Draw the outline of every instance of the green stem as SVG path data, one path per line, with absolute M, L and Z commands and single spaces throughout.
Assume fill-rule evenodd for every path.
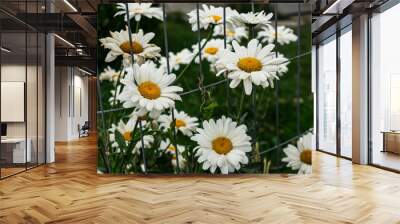
M 243 88 L 241 95 L 239 107 L 239 109 L 236 120 L 238 121 L 236 122 L 239 122 L 243 107 L 244 101 L 244 94 L 245 96 L 244 91 L 244 90 Z
M 191 146 L 189 153 L 190 151 L 190 156 L 187 157 L 190 158 L 191 162 L 190 160 L 190 164 L 189 162 L 187 163 L 192 165 L 191 166 L 190 168 L 192 173 L 196 173 L 195 166 L 195 162 L 194 151 L 192 147 Z
M 254 38 L 254 33 L 255 25 L 251 24 L 247 25 L 249 26 L 249 30 L 250 38 L 247 40 L 249 41 Z
M 200 49 L 196 54 L 191 60 L 184 68 L 179 74 L 175 80 L 174 83 L 178 81 L 183 75 L 186 71 L 191 65 L 193 63 L 200 53 L 204 48 L 209 41 L 212 37 L 212 34 L 214 29 L 214 25 L 212 25 L 209 33 L 208 34 L 207 38 L 204 44 L 202 45 Z
M 135 27 L 135 33 L 138 33 L 139 28 L 140 20 L 136 22 Z
M 128 158 L 131 154 L 132 156 L 132 151 L 134 148 L 136 144 L 139 140 L 138 141 L 134 141 L 135 134 L 138 126 L 138 120 L 139 122 L 138 118 L 135 123 L 135 125 L 133 131 L 131 132 L 132 136 L 132 138 L 127 147 L 126 148 L 126 152 L 122 151 L 122 153 L 123 153 L 121 162 L 120 166 L 121 172 L 124 168 L 125 162 Z

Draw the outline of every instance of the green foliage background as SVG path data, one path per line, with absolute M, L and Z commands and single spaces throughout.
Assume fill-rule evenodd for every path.
M 300 29 L 300 54 L 306 54 L 299 58 L 300 68 L 300 98 L 296 99 L 296 85 L 297 63 L 296 59 L 290 62 L 288 72 L 284 74 L 278 82 L 279 96 L 276 96 L 276 90 L 271 88 L 264 89 L 260 87 L 255 88 L 256 93 L 256 108 L 252 107 L 251 96 L 245 96 L 243 111 L 239 122 L 247 125 L 250 136 L 256 136 L 259 147 L 256 148 L 262 152 L 276 145 L 278 141 L 278 133 L 280 142 L 290 139 L 297 135 L 296 101 L 300 103 L 300 121 L 301 132 L 304 132 L 312 127 L 313 117 L 313 96 L 311 90 L 311 16 L 303 14 L 301 18 L 302 22 Z M 200 91 L 182 96 L 182 102 L 176 102 L 176 108 L 202 120 L 213 118 L 217 119 L 224 115 L 235 119 L 238 113 L 238 107 L 242 91 L 242 83 L 237 89 L 230 89 L 226 82 L 206 90 L 204 104 Z M 189 48 L 198 41 L 197 32 L 192 32 L 191 27 L 187 20 L 187 15 L 179 12 L 167 13 L 168 51 L 177 52 L 185 48 Z M 268 170 L 272 173 L 290 173 L 294 172 L 280 161 L 285 156 L 281 147 L 260 156 L 256 149 L 249 157 L 251 162 L 239 172 L 252 173 L 262 173 L 267 169 L 266 164 L 270 163 Z M 109 31 L 119 31 L 125 28 L 126 24 L 122 16 L 114 17 L 116 10 L 114 5 L 100 5 L 98 12 L 98 39 L 109 36 Z M 120 119 L 130 114 L 132 110 L 123 110 L 118 112 L 104 113 L 104 121 L 99 114 L 98 129 L 99 136 L 98 147 L 98 170 L 105 172 L 105 168 L 101 150 L 105 149 L 105 142 L 107 130 L 113 123 L 117 124 Z M 163 22 L 158 20 L 142 17 L 140 27 L 145 33 L 153 32 L 157 35 L 151 42 L 161 47 L 163 56 L 165 54 Z M 177 83 L 186 91 L 198 88 L 200 65 L 194 63 Z M 104 60 L 108 51 L 101 47 L 98 42 L 98 73 L 102 72 L 108 65 L 119 71 L 121 64 L 121 60 L 116 60 L 111 63 L 105 63 Z M 102 103 L 104 110 L 113 109 L 108 100 L 111 96 L 110 90 L 114 88 L 111 82 L 101 82 Z M 204 77 L 204 86 L 223 80 L 223 76 L 217 77 L 209 68 L 209 64 L 204 60 L 202 64 Z M 173 169 L 169 166 L 159 165 L 167 162 L 166 158 L 153 158 L 149 163 L 157 168 L 150 168 L 149 172 L 172 173 Z M 293 42 L 287 45 L 277 47 L 278 51 L 289 59 L 297 55 L 297 43 Z M 250 4 L 237 5 L 228 5 L 240 12 L 251 11 Z M 110 158 L 111 173 L 128 173 L 122 169 L 116 169 L 118 161 L 113 162 Z M 273 12 L 273 5 L 255 5 L 255 11 L 264 10 L 268 12 Z M 178 139 L 178 144 L 183 144 L 195 147 L 194 143 L 187 138 Z M 289 21 L 284 16 L 278 15 L 278 24 L 282 21 Z M 208 31 L 201 31 L 202 38 L 207 37 Z M 277 105 L 279 109 L 279 121 L 276 115 Z M 292 17 L 293 24 L 297 23 L 297 17 Z M 131 19 L 132 28 L 137 24 Z M 139 172 L 138 168 L 133 168 L 133 172 Z M 134 158 L 138 165 L 140 158 Z M 296 32 L 297 26 L 290 27 Z M 203 172 L 198 167 L 196 172 Z M 297 8 L 297 3 L 292 5 Z M 247 44 L 245 39 L 242 44 Z M 305 3 L 302 7 L 308 7 Z M 194 170 L 186 170 L 191 173 Z

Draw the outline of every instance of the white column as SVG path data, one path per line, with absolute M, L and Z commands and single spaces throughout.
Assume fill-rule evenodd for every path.
M 352 46 L 353 54 L 352 58 L 353 68 L 352 93 L 353 97 L 352 102 L 352 159 L 354 163 L 363 164 L 368 164 L 368 38 L 368 15 L 363 15 L 353 20 L 352 29 Z
M 46 111 L 46 116 L 47 114 L 46 120 L 47 124 L 46 129 L 46 141 L 47 145 L 46 152 L 47 163 L 51 163 L 55 161 L 55 146 L 54 142 L 55 130 L 55 43 L 53 34 L 47 34 L 46 39 L 46 50 L 47 48 L 46 57 L 47 66 L 46 75 L 47 75 L 46 80 L 47 89 L 46 90 L 46 95 L 47 99 L 46 106 L 47 104 Z

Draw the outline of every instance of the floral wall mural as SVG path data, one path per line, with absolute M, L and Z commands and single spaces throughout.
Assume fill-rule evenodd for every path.
M 192 4 L 173 3 L 163 4 L 140 3 L 121 3 L 100 5 L 98 16 L 98 96 L 98 173 L 131 174 L 143 173 L 178 174 L 287 173 L 299 173 L 306 174 L 311 172 L 311 139 L 313 112 L 313 96 L 311 90 L 311 20 L 309 6 L 305 4 Z M 291 13 L 279 14 L 281 8 L 294 7 L 298 10 Z

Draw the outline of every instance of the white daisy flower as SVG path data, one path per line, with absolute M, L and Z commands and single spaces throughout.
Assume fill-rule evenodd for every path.
M 263 11 L 259 11 L 261 12 L 252 12 L 236 14 L 232 16 L 229 20 L 229 21 L 238 26 L 247 25 L 261 25 L 266 26 L 270 24 L 272 22 L 270 21 L 273 16 L 273 14 L 271 13 L 267 14 Z
M 180 65 L 189 64 L 193 58 L 194 54 L 189 50 L 186 48 L 175 54 L 172 52 L 169 53 L 169 63 L 171 71 L 175 71 L 179 70 L 180 66 Z M 167 71 L 167 61 L 166 57 L 162 57 L 160 63 L 163 68 Z
M 147 59 L 151 59 L 155 58 L 160 57 L 160 53 L 161 49 L 157 46 L 153 44 L 149 44 L 150 40 L 154 38 L 155 34 L 151 32 L 144 34 L 143 30 L 139 29 L 138 33 L 132 33 L 132 43 L 130 43 L 129 38 L 129 34 L 127 28 L 124 30 L 114 32 L 110 32 L 111 37 L 101 38 L 100 41 L 103 47 L 110 50 L 105 58 L 105 62 L 111 62 L 115 60 L 119 56 L 123 56 L 123 62 L 125 66 L 129 66 L 131 61 L 131 56 L 130 52 L 131 48 L 134 55 L 134 59 L 136 63 L 141 64 Z
M 170 85 L 175 81 L 176 77 L 174 74 L 166 74 L 163 70 L 163 68 L 157 68 L 153 62 L 149 61 L 141 65 L 135 64 L 133 68 L 131 67 L 127 68 L 127 73 L 121 81 L 124 87 L 118 98 L 123 104 L 124 108 L 130 108 L 135 107 L 137 113 L 143 116 L 150 112 L 150 117 L 157 117 L 160 113 L 166 109 L 173 108 L 175 105 L 175 100 L 182 100 L 178 93 L 184 90 L 180 87 Z
M 118 96 L 121 92 L 121 87 L 119 84 L 116 88 L 116 89 L 110 91 L 111 95 L 110 99 L 109 97 L 109 102 L 111 106 L 117 105 L 119 103 Z
M 144 123 L 145 121 L 146 122 L 147 118 L 147 114 L 143 114 L 139 113 L 139 111 L 135 108 L 131 114 L 130 113 L 129 118 L 134 119 L 139 119 L 143 121 L 142 123 L 144 127 L 144 124 L 147 124 L 145 123 Z
M 300 174 L 310 174 L 312 171 L 312 136 L 311 134 L 307 134 L 298 140 L 297 144 L 297 148 L 294 146 L 290 144 L 284 149 L 283 150 L 285 153 L 287 157 L 283 158 L 282 161 L 287 163 L 287 167 L 291 167 L 294 170 L 298 170 L 299 175 Z
M 202 168 L 206 170 L 210 169 L 210 173 L 214 173 L 217 167 L 219 168 L 222 174 L 227 174 L 235 171 L 236 170 L 240 170 L 242 164 L 247 164 L 248 160 L 246 153 L 252 150 L 250 141 L 252 140 L 246 133 L 248 128 L 244 125 L 237 126 L 237 122 L 233 122 L 231 118 L 227 118 L 224 116 L 215 122 L 213 119 L 203 122 L 203 128 L 198 128 L 197 130 L 198 134 L 195 134 L 191 139 L 199 144 L 195 149 L 197 151 L 195 155 L 198 159 L 198 163 L 203 163 Z
M 279 78 L 276 74 L 279 65 L 287 60 L 283 58 L 271 58 L 270 55 L 274 45 L 271 44 L 264 47 L 261 45 L 257 39 L 253 39 L 248 43 L 247 48 L 238 44 L 237 41 L 233 41 L 232 44 L 234 51 L 224 50 L 221 53 L 220 58 L 217 62 L 218 66 L 224 68 L 217 73 L 218 76 L 227 70 L 228 74 L 228 78 L 232 80 L 230 84 L 230 88 L 236 88 L 242 80 L 246 95 L 250 95 L 252 91 L 252 85 L 259 85 L 265 87 L 269 85 L 268 82 L 271 82 L 275 79 Z
M 242 26 L 237 27 L 233 25 L 231 24 L 233 23 L 227 23 L 226 26 L 226 37 L 228 42 L 230 42 L 233 40 L 241 41 L 244 38 L 248 39 L 248 32 L 246 29 L 246 27 Z M 213 36 L 224 36 L 224 29 L 223 24 L 221 24 L 214 27 Z
M 282 58 L 287 62 L 280 63 L 278 66 L 278 71 L 277 71 L 279 76 L 281 76 L 286 73 L 287 73 L 289 69 L 288 68 L 289 63 L 290 63 L 288 59 L 286 57 L 285 58 L 283 54 L 279 53 L 278 54 L 278 58 Z M 276 54 L 273 54 L 273 58 L 276 58 Z
M 183 156 L 179 154 L 178 157 L 179 155 L 178 161 L 179 159 L 179 166 L 180 168 L 184 168 L 186 164 L 186 160 Z M 177 167 L 176 155 L 173 155 L 171 159 L 171 164 L 172 162 L 173 167 Z
M 160 149 L 161 151 L 171 155 L 171 162 L 174 168 L 175 166 L 176 168 L 176 147 L 171 143 L 169 139 L 164 140 L 166 141 L 161 141 L 160 145 Z M 186 165 L 186 160 L 181 154 L 185 151 L 185 147 L 181 145 L 177 145 L 178 150 L 178 154 L 179 158 L 178 157 L 179 163 L 179 167 L 182 168 Z
M 110 129 L 109 127 L 108 131 L 110 132 L 109 137 L 110 142 L 113 143 L 110 145 L 114 148 L 118 148 L 119 146 L 118 142 L 116 142 L 115 135 L 115 131 L 116 131 L 120 132 L 123 137 L 125 141 L 125 143 L 127 146 L 132 139 L 132 134 L 134 127 L 136 121 L 135 121 L 132 119 L 131 119 L 125 124 L 121 119 L 118 124 L 119 125 L 112 124 Z
M 278 32 L 276 34 L 275 29 L 275 28 L 271 26 L 267 26 L 262 28 L 262 31 L 258 32 L 258 38 L 263 42 L 274 43 L 276 35 L 278 37 L 277 42 L 281 45 L 288 44 L 291 42 L 297 41 L 297 37 L 293 32 L 293 30 L 284 26 L 280 26 L 277 28 Z
M 274 80 L 275 78 L 279 79 L 279 76 L 281 76 L 288 72 L 288 66 L 290 62 L 283 54 L 280 53 L 279 52 L 277 57 L 283 59 L 283 63 L 282 61 L 278 66 L 277 72 L 271 73 L 275 75 L 273 75 L 268 78 L 269 82 L 266 82 L 262 84 L 263 88 L 265 88 L 269 86 L 274 87 Z M 276 58 L 276 54 L 275 53 L 271 53 L 268 58 L 268 60 L 271 60 Z
M 151 148 L 151 143 L 152 145 L 154 141 L 154 137 L 151 135 L 144 135 L 143 137 L 143 141 L 144 149 L 148 149 Z M 139 154 L 142 146 L 142 143 L 140 139 L 135 145 L 134 150 L 133 149 L 132 154 Z
M 186 113 L 182 111 L 178 112 L 177 110 L 174 110 L 175 120 L 175 127 L 183 134 L 190 137 L 196 129 L 198 125 L 198 119 L 194 117 L 191 117 Z M 166 131 L 170 129 L 173 121 L 172 116 L 171 114 L 167 115 L 161 115 L 158 120 L 160 123 L 160 127 Z
M 108 81 L 113 82 L 114 85 L 116 85 L 118 81 L 119 77 L 119 76 L 123 76 L 123 73 L 119 72 L 121 71 L 116 71 L 109 66 L 107 68 L 106 67 L 102 73 L 100 73 L 99 78 L 100 81 Z
M 160 142 L 160 151 L 164 152 L 171 155 L 176 155 L 176 150 L 175 146 L 171 143 L 169 139 L 164 140 Z M 177 146 L 179 153 L 183 153 L 185 151 L 185 147 L 181 145 L 177 145 Z
M 213 63 L 217 60 L 222 49 L 223 51 L 224 47 L 224 40 L 222 39 L 210 39 L 205 45 L 202 50 L 202 56 L 210 62 Z M 199 45 L 197 44 L 195 44 L 192 46 L 193 50 L 193 54 L 196 55 L 197 55 L 199 47 Z M 203 39 L 200 45 L 203 46 L 206 41 L 207 40 Z M 194 62 L 199 63 L 199 59 L 197 56 Z M 227 45 L 227 49 L 230 49 L 230 45 Z
M 221 7 L 208 6 L 204 4 L 203 4 L 201 9 L 199 9 L 199 16 L 200 22 L 199 20 L 200 29 L 208 29 L 209 25 L 212 24 L 221 24 L 223 21 L 223 8 Z M 196 9 L 188 13 L 189 18 L 189 22 L 192 26 L 192 31 L 197 31 L 198 29 L 197 18 L 197 14 Z
M 144 16 L 149 18 L 153 18 L 153 17 L 159 20 L 163 21 L 163 17 L 162 10 L 161 8 L 153 7 L 151 7 L 153 3 L 128 3 L 129 19 L 135 18 L 136 21 L 140 21 L 142 16 Z M 119 3 L 118 2 L 117 7 L 118 12 L 113 16 L 115 17 L 123 14 L 125 21 L 127 21 L 126 12 L 126 7 L 125 3 Z
M 156 121 L 159 117 L 161 115 L 162 111 L 160 111 L 154 110 L 150 112 L 145 109 L 147 108 L 143 108 L 137 107 L 139 108 L 134 108 L 133 112 L 129 115 L 132 117 L 132 116 L 136 116 L 143 120 L 146 120 L 147 116 L 148 117 L 152 119 L 153 119 L 154 123 L 158 125 L 157 121 Z
M 112 126 L 109 130 L 110 134 L 109 133 L 109 138 L 112 147 L 117 149 L 116 153 L 117 152 L 120 152 L 120 147 L 118 143 L 115 138 L 115 131 L 118 131 L 123 137 L 125 141 L 127 147 L 132 140 L 134 133 L 133 133 L 137 119 L 130 118 L 126 124 L 121 120 L 119 122 L 117 127 L 114 123 Z M 144 148 L 150 148 L 152 143 L 154 142 L 154 137 L 150 135 L 145 135 L 144 137 L 143 135 Z M 139 153 L 142 145 L 141 144 L 141 140 L 138 140 L 134 147 L 133 152 L 132 150 L 132 154 Z M 145 127 L 146 123 L 145 121 L 141 121 L 143 126 Z M 137 126 L 137 130 L 139 130 L 138 128 Z

